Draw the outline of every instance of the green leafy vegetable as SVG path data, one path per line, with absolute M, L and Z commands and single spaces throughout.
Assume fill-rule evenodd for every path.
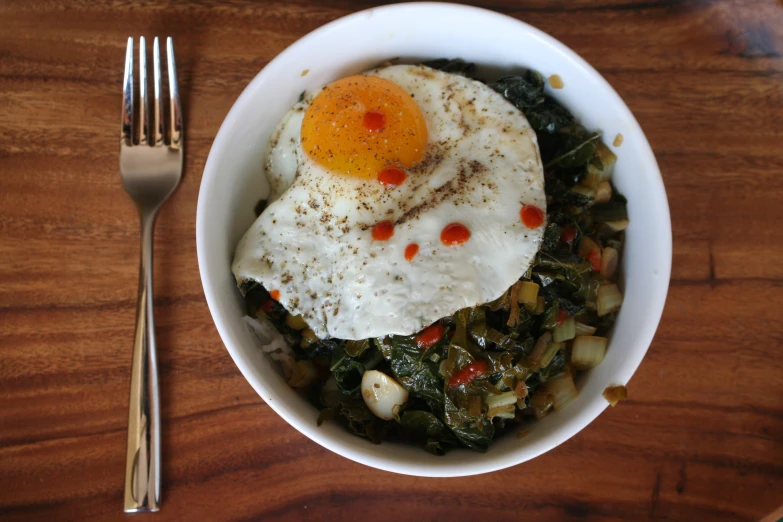
M 545 166 L 546 170 L 554 167 L 569 168 L 586 166 L 595 153 L 598 141 L 600 140 L 600 133 L 589 133 L 580 126 L 573 126 L 568 132 L 560 131 L 562 136 L 555 153 L 555 157 L 548 162 Z
M 350 356 L 346 353 L 343 345 L 339 345 L 337 349 L 333 352 L 331 365 L 329 369 L 335 377 L 339 389 L 347 394 L 351 394 L 359 390 L 361 380 L 365 370 L 365 366 L 358 360 Z
M 458 445 L 458 440 L 448 429 L 439 418 L 430 412 L 421 410 L 405 410 L 399 419 L 402 435 L 407 439 L 423 443 L 425 450 L 436 455 L 442 455 L 450 447 Z
M 475 70 L 475 63 L 466 62 L 461 59 L 437 59 L 421 64 L 431 68 L 451 73 L 461 74 L 465 76 L 472 77 Z
M 545 101 L 544 92 L 545 83 L 543 77 L 538 73 L 532 70 L 526 70 L 518 75 L 505 77 L 495 82 L 488 84 L 492 89 L 500 93 L 510 102 L 516 107 L 523 112 L 530 107 L 541 104 Z
M 438 365 L 429 358 L 428 352 L 420 349 L 413 338 L 395 336 L 385 343 L 384 356 L 389 363 L 397 381 L 410 392 L 439 404 L 444 404 L 443 385 L 443 379 L 438 372 Z
M 553 133 L 562 128 L 571 125 L 574 119 L 570 112 L 549 97 L 546 97 L 542 103 L 527 108 L 524 112 L 533 130 L 539 133 Z

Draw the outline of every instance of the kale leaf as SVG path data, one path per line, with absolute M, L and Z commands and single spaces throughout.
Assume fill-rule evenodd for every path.
M 444 454 L 447 448 L 458 445 L 458 440 L 447 428 L 444 424 L 437 416 L 430 412 L 421 410 L 405 410 L 400 417 L 399 421 L 402 436 L 409 439 L 423 443 L 425 450 L 436 455 L 440 455 Z
M 544 91 L 545 83 L 543 77 L 535 71 L 527 69 L 518 75 L 504 77 L 494 82 L 488 84 L 489 87 L 503 95 L 507 100 L 520 110 L 524 112 L 529 108 L 543 103 L 545 100 Z
M 586 167 L 595 154 L 597 146 L 601 136 L 599 132 L 590 133 L 580 125 L 572 125 L 572 126 L 561 130 L 553 136 L 559 137 L 556 142 L 557 145 L 555 150 L 554 157 L 546 163 L 545 168 L 549 169 L 556 167 L 563 169 L 582 167 Z
M 339 389 L 348 395 L 358 391 L 360 386 L 365 369 L 364 365 L 357 359 L 349 356 L 345 351 L 344 345 L 340 344 L 333 352 L 330 369 L 336 380 Z
M 422 63 L 422 65 L 448 73 L 452 73 L 461 74 L 468 77 L 473 77 L 475 70 L 475 63 L 466 62 L 461 59 L 443 59 L 438 59 Z
M 524 112 L 527 119 L 533 129 L 536 133 L 553 133 L 562 128 L 570 125 L 574 122 L 574 118 L 569 111 L 547 96 L 544 101 L 536 105 L 528 107 Z
M 394 336 L 384 344 L 384 357 L 390 364 L 393 373 L 398 382 L 410 392 L 440 405 L 444 404 L 443 385 L 443 380 L 438 371 L 438 365 L 428 357 L 429 351 L 425 351 L 419 348 L 413 337 Z

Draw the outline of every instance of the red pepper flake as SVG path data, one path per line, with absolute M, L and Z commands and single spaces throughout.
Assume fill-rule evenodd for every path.
M 570 245 L 576 237 L 576 227 L 572 224 L 567 224 L 562 229 L 560 237 L 561 241 L 565 243 Z
M 417 335 L 415 339 L 419 348 L 422 349 L 426 349 L 438 343 L 442 338 L 445 332 L 445 328 L 439 323 L 435 323 L 426 328 Z
M 363 121 L 363 125 L 368 132 L 373 133 L 380 132 L 385 128 L 386 120 L 385 115 L 378 111 L 368 111 L 364 116 Z
M 601 259 L 601 253 L 599 249 L 592 249 L 588 254 L 587 259 L 592 267 L 593 271 L 600 272 L 602 262 Z
M 268 299 L 262 303 L 261 308 L 261 309 L 264 313 L 269 314 L 272 312 L 274 306 L 274 302 L 272 299 Z
M 390 239 L 394 234 L 394 222 L 387 220 L 379 222 L 372 227 L 372 237 L 374 240 L 383 241 Z
M 562 324 L 562 323 L 570 318 L 570 315 L 566 310 L 562 309 L 559 312 L 557 320 L 557 324 L 558 326 Z
M 539 227 L 543 224 L 545 215 L 543 210 L 538 207 L 531 205 L 524 205 L 520 212 L 520 217 L 522 222 L 527 228 L 534 229 Z
M 485 374 L 487 370 L 487 363 L 484 359 L 479 359 L 462 368 L 451 377 L 449 381 L 449 386 L 453 388 L 460 385 L 469 383 Z

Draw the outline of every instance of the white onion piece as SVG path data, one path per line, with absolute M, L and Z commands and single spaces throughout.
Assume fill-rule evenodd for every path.
M 392 378 L 381 372 L 375 370 L 371 370 L 364 373 L 361 384 L 361 392 L 365 403 L 372 413 L 379 418 L 390 421 L 393 417 L 393 411 L 394 407 L 404 404 L 408 400 L 409 392 Z

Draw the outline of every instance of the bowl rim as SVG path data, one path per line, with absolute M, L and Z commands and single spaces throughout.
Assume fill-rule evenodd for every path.
M 657 266 L 660 279 L 666 282 L 665 287 L 649 300 L 649 312 L 656 320 L 646 320 L 643 330 L 638 333 L 638 346 L 635 363 L 625 366 L 625 383 L 633 376 L 649 348 L 661 319 L 669 287 L 672 257 L 672 243 L 671 220 L 667 196 L 658 164 L 648 140 L 633 114 L 622 99 L 601 74 L 570 48 L 550 35 L 518 19 L 485 8 L 442 2 L 409 2 L 360 10 L 334 20 L 314 30 L 295 41 L 266 64 L 246 86 L 225 117 L 213 141 L 203 172 L 197 204 L 196 233 L 198 264 L 203 289 L 210 313 L 223 343 L 243 376 L 265 402 L 292 427 L 323 447 L 355 462 L 395 473 L 432 477 L 451 477 L 472 475 L 490 472 L 517 465 L 545 453 L 569 439 L 585 428 L 603 412 L 608 405 L 605 400 L 587 406 L 564 425 L 559 437 L 552 437 L 538 444 L 531 453 L 529 446 L 495 455 L 483 454 L 484 459 L 471 462 L 414 465 L 397 463 L 390 459 L 352 448 L 334 439 L 314 425 L 306 426 L 283 406 L 275 386 L 269 386 L 255 375 L 250 364 L 246 363 L 233 343 L 220 311 L 219 300 L 220 291 L 207 272 L 208 263 L 204 236 L 206 224 L 204 213 L 210 187 L 217 179 L 216 151 L 228 145 L 229 130 L 242 115 L 242 107 L 252 97 L 265 72 L 273 69 L 302 47 L 326 34 L 374 14 L 414 8 L 431 8 L 461 11 L 466 15 L 477 14 L 503 22 L 512 22 L 535 38 L 566 55 L 583 73 L 593 78 L 601 89 L 605 90 L 623 116 L 626 129 L 641 136 L 640 151 L 644 156 L 641 161 L 650 166 L 651 181 L 662 196 L 659 227 L 662 227 L 662 244 L 658 245 L 661 265 Z

